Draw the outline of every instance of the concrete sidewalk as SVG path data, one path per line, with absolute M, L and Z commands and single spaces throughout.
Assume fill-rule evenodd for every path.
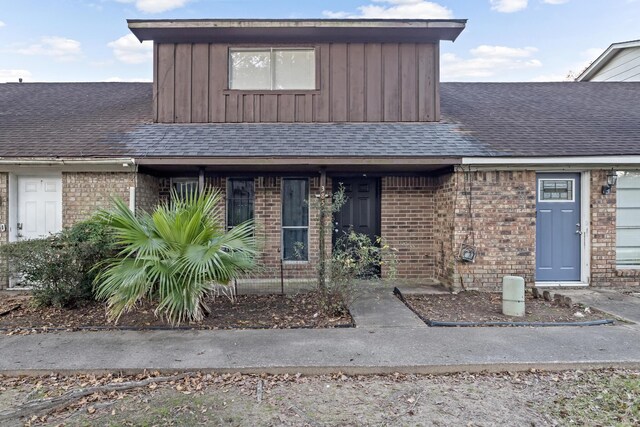
M 640 328 L 636 325 L 532 328 L 367 328 L 311 330 L 241 330 L 237 331 L 85 332 L 53 333 L 0 337 L 0 373 L 20 373 L 125 371 L 133 372 L 145 369 L 172 370 L 209 370 L 224 371 L 315 374 L 341 371 L 345 373 L 386 373 L 390 372 L 433 373 L 488 370 L 563 369 L 582 367 L 640 367 Z
M 582 304 L 593 307 L 627 321 L 636 323 L 640 323 L 640 296 L 636 296 L 631 294 L 626 294 L 619 291 L 608 289 L 591 288 L 579 289 L 563 289 L 558 291 L 567 296 L 571 297 L 573 302 Z
M 113 371 L 138 372 L 145 369 L 165 371 L 182 370 L 208 370 L 253 373 L 296 373 L 313 374 L 338 372 L 349 373 L 441 373 L 445 372 L 523 370 L 534 368 L 553 370 L 576 368 L 625 367 L 640 369 L 640 325 L 620 323 L 614 326 L 514 328 L 429 328 L 422 322 L 386 288 L 369 288 L 354 304 L 352 311 L 357 327 L 346 329 L 177 331 L 119 331 L 46 333 L 21 336 L 0 335 L 0 374 L 33 374 L 54 372 L 90 372 Z

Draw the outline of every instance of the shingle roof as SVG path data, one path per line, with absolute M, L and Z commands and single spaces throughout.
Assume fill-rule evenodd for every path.
M 438 123 L 246 123 L 227 124 L 154 124 L 144 125 L 127 134 L 126 143 L 132 152 L 132 157 L 188 157 L 197 156 L 220 157 L 439 157 L 484 156 L 495 154 L 483 144 L 464 134 L 458 124 Z
M 463 129 L 497 151 L 503 151 L 513 156 L 584 156 L 640 154 L 640 83 L 626 82 L 566 82 L 560 83 L 443 83 L 441 89 L 441 106 L 443 121 L 461 124 Z
M 0 157 L 115 157 L 127 155 L 126 149 L 121 140 L 122 134 L 143 123 L 152 122 L 152 88 L 150 83 L 13 83 L 0 85 Z
M 0 84 L 0 157 L 86 157 L 277 156 L 323 156 L 386 157 L 422 156 L 426 157 L 615 155 L 640 154 L 640 83 L 443 83 L 441 88 L 443 121 L 439 123 L 251 124 L 152 124 L 152 89 L 150 83 L 84 83 Z

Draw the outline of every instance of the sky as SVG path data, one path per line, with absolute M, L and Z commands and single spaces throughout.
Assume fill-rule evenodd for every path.
M 0 82 L 15 81 L 22 77 L 25 82 L 50 81 L 152 81 L 152 46 L 148 41 L 142 44 L 128 31 L 126 19 L 243 18 L 414 18 L 434 19 L 445 18 L 468 19 L 467 27 L 455 42 L 441 42 L 441 77 L 443 81 L 560 81 L 580 72 L 612 43 L 640 39 L 640 0 L 323 0 L 0 0 Z

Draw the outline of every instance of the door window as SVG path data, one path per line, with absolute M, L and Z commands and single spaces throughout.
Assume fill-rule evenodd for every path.
M 575 201 L 574 190 L 575 181 L 572 179 L 539 179 L 539 202 L 571 202 Z

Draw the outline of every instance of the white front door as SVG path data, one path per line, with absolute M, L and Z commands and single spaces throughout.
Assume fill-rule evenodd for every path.
M 15 237 L 19 240 L 44 237 L 62 230 L 62 181 L 60 177 L 18 176 L 17 181 L 17 220 Z

